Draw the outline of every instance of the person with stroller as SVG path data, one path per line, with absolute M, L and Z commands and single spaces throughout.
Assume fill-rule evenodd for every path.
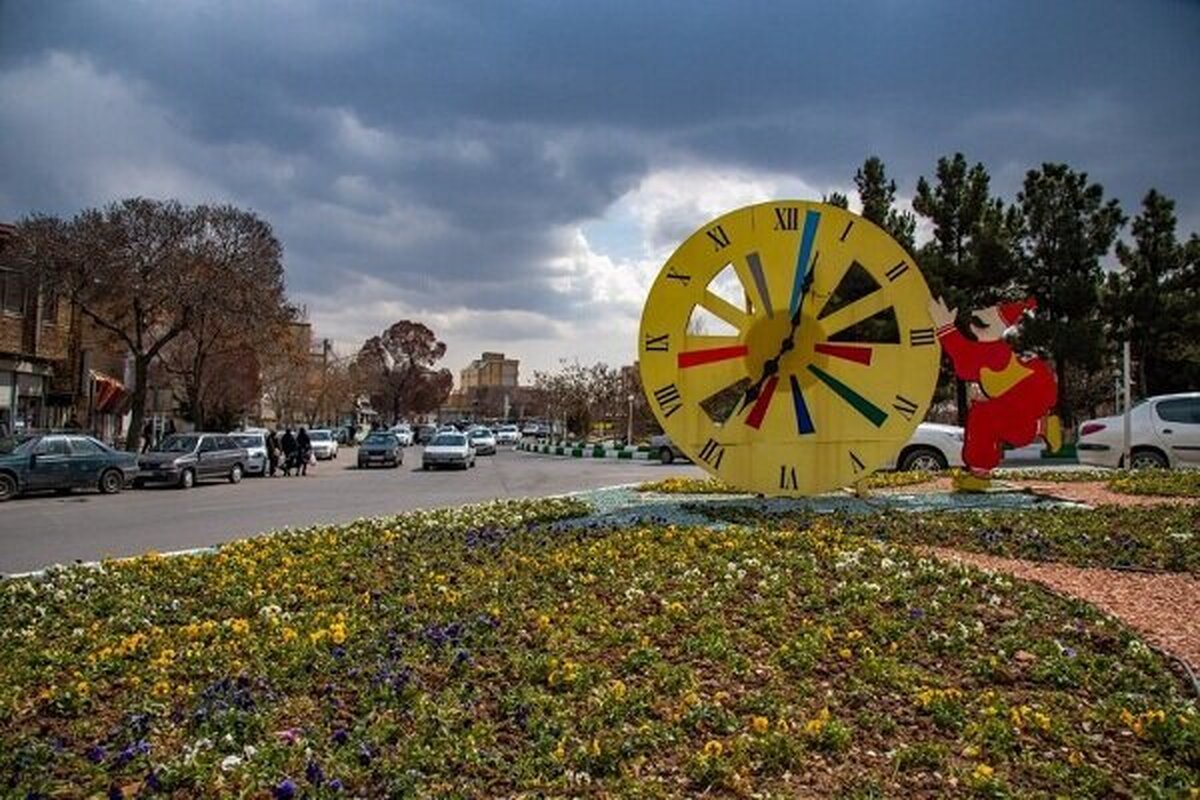
M 305 427 L 301 426 L 296 439 L 298 455 L 298 474 L 306 476 L 310 460 L 312 460 L 312 448 L 311 441 Z

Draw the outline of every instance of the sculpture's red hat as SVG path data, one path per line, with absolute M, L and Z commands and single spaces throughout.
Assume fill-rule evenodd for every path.
M 1037 302 L 1035 298 L 1030 297 L 1020 301 L 999 304 L 999 313 L 1001 318 L 1006 325 L 1011 326 L 1017 323 L 1025 313 L 1034 311 L 1037 307 Z

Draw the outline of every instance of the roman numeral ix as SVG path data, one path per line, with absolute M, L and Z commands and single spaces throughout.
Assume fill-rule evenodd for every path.
M 646 334 L 644 349 L 648 352 L 669 352 L 669 334 L 664 334 L 656 336 Z

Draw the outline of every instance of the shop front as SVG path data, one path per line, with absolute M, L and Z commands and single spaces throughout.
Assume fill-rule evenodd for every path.
M 47 427 L 47 410 L 45 400 L 47 383 L 52 373 L 49 366 L 31 362 L 0 359 L 0 436 L 16 435 L 26 431 Z

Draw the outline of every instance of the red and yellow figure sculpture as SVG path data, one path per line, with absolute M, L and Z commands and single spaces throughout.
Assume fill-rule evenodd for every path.
M 1005 333 L 1036 307 L 1035 298 L 1003 303 L 974 311 L 971 326 L 973 341 L 956 328 L 957 309 L 949 309 L 941 298 L 930 299 L 929 310 L 943 351 L 950 359 L 958 378 L 978 384 L 984 396 L 969 407 L 964 436 L 963 459 L 969 470 L 956 479 L 955 486 L 959 491 L 983 491 L 990 486 L 991 471 L 1000 463 L 1004 446 L 1022 447 L 1041 437 L 1053 452 L 1061 447 L 1061 426 L 1057 417 L 1050 413 L 1057 400 L 1057 384 L 1051 368 L 1041 358 L 1016 354 L 1004 339 Z

